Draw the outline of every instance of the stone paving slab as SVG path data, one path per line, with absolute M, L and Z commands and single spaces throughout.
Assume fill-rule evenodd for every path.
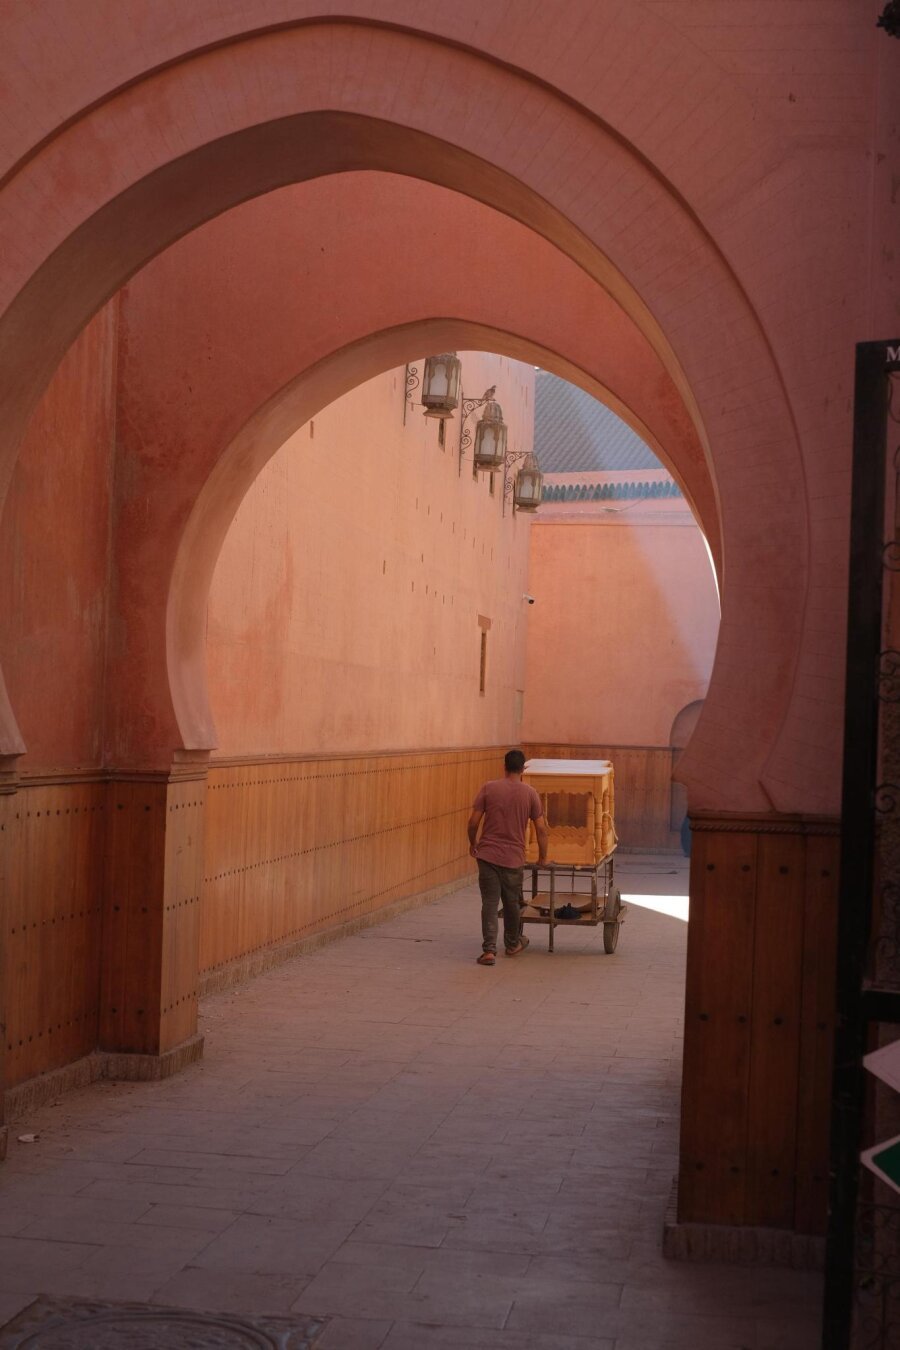
M 473 886 L 297 959 L 202 1003 L 206 1058 L 177 1077 L 160 1083 L 94 1083 L 16 1123 L 9 1161 L 0 1170 L 0 1324 L 39 1297 L 127 1301 L 233 1315 L 329 1319 L 315 1346 L 324 1350 L 812 1350 L 818 1343 L 820 1281 L 808 1272 L 670 1264 L 661 1255 L 662 1225 L 676 1164 L 686 925 L 683 920 L 631 904 L 615 956 L 604 956 L 599 927 L 562 930 L 552 956 L 537 939 L 521 957 L 480 968 L 479 899 Z M 680 859 L 630 857 L 618 868 L 622 889 L 649 895 L 685 894 L 687 869 Z M 34 1132 L 38 1143 L 18 1146 L 16 1135 Z

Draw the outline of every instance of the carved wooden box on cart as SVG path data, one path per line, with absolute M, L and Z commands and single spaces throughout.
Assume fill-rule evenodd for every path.
M 549 932 L 549 951 L 554 951 L 554 929 L 564 925 L 604 926 L 604 949 L 611 954 L 616 947 L 620 925 L 626 911 L 614 881 L 614 854 L 617 843 L 614 822 L 614 769 L 609 760 L 532 759 L 527 762 L 523 777 L 540 795 L 549 832 L 548 865 L 539 866 L 537 842 L 533 826 L 529 825 L 526 847 L 526 864 L 531 872 L 531 894 L 523 915 L 523 922 L 547 924 Z

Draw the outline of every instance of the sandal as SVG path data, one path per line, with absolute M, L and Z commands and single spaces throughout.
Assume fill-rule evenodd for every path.
M 511 948 L 505 948 L 505 955 L 509 957 L 518 955 L 529 946 L 530 941 L 527 937 L 522 936 L 517 945 Z
M 477 964 L 488 966 L 494 966 L 497 958 L 493 952 L 483 952 L 477 959 Z

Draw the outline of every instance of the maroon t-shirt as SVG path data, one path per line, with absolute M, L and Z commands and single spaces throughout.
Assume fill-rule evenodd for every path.
M 543 814 L 543 805 L 535 789 L 519 780 L 503 778 L 485 783 L 474 800 L 473 810 L 484 812 L 483 830 L 476 847 L 478 858 L 502 867 L 517 868 L 524 866 L 525 841 L 528 820 L 538 820 Z

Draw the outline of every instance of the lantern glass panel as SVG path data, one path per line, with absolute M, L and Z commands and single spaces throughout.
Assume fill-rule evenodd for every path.
M 483 412 L 476 428 L 474 452 L 474 461 L 476 469 L 487 471 L 493 471 L 502 467 L 505 462 L 507 439 L 507 427 L 503 420 L 501 406 L 491 399 L 485 404 Z
M 426 411 L 426 416 L 449 416 L 458 405 L 460 380 L 461 364 L 455 353 L 444 353 L 426 359 L 422 385 L 422 401 Z

